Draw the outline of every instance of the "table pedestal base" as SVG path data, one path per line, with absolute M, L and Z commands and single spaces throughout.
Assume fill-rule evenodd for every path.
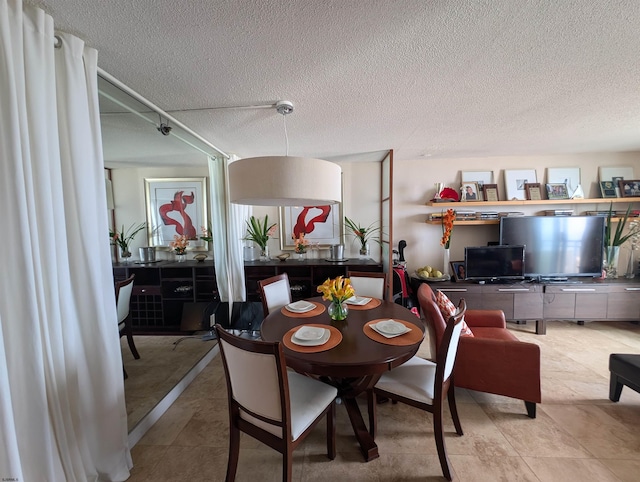
M 334 386 L 338 389 L 338 395 L 342 400 L 345 407 L 365 461 L 368 462 L 379 457 L 378 447 L 372 435 L 367 428 L 359 406 L 357 400 L 358 395 L 373 387 L 380 377 L 380 375 L 373 375 L 357 378 L 329 378 L 324 380 Z

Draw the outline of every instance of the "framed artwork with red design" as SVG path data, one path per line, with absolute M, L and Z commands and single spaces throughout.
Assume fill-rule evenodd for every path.
M 186 235 L 189 240 L 187 251 L 207 251 L 208 243 L 200 238 L 203 227 L 208 226 L 207 177 L 199 178 L 145 178 L 145 191 L 148 245 L 160 248 L 169 248 L 169 244 L 176 235 Z
M 281 250 L 294 250 L 295 248 L 293 236 L 298 237 L 303 231 L 310 247 L 316 245 L 321 249 L 325 249 L 333 245 L 342 243 L 344 230 L 343 228 L 342 203 L 329 205 L 317 206 L 293 207 L 289 206 L 281 207 L 279 212 L 280 244 Z

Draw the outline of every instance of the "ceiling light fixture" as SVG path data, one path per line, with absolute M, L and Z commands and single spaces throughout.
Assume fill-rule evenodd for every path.
M 286 148 L 285 156 L 274 156 L 256 157 L 240 159 L 229 164 L 230 202 L 237 204 L 271 206 L 317 206 L 337 203 L 341 201 L 341 167 L 333 162 L 320 159 L 301 157 L 292 157 L 288 155 L 288 137 L 286 127 L 286 115 L 293 113 L 293 104 L 288 101 L 278 101 L 275 106 L 277 112 L 283 116 Z

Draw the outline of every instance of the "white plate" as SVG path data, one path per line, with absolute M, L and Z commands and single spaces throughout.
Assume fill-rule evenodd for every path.
M 293 335 L 296 339 L 305 341 L 318 340 L 322 338 L 327 330 L 323 328 L 304 325 L 297 330 Z
M 324 329 L 325 332 L 321 339 L 313 340 L 301 340 L 296 337 L 295 334 L 291 337 L 291 342 L 297 345 L 304 346 L 319 346 L 325 344 L 329 340 L 330 336 L 330 330 Z
M 365 305 L 370 302 L 372 298 L 356 296 L 354 296 L 344 301 L 348 304 L 355 305 Z
M 397 336 L 405 333 L 411 330 L 403 324 L 392 320 L 384 320 L 372 325 L 373 328 L 378 332 L 386 336 Z
M 306 301 L 300 300 L 302 301 L 297 301 L 289 304 L 284 307 L 291 312 L 300 313 L 304 313 L 312 310 L 315 308 L 315 304 Z

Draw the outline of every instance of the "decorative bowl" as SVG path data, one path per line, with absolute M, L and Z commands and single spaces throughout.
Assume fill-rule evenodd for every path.
M 194 256 L 193 259 L 197 260 L 199 262 L 203 262 L 208 256 L 208 255 L 201 253 Z
M 290 254 L 288 253 L 283 253 L 277 256 L 277 258 L 281 261 L 283 262 L 287 260 L 290 256 Z

